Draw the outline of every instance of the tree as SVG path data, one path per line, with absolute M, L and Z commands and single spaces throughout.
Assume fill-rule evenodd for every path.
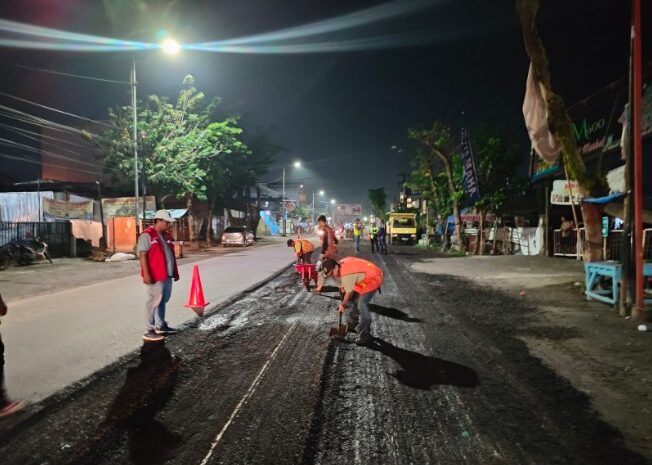
M 374 215 L 378 218 L 383 218 L 386 212 L 386 194 L 384 188 L 380 187 L 382 188 L 370 189 L 368 191 L 368 198 L 370 202 L 372 211 Z
M 215 109 L 219 104 L 219 99 L 213 99 L 207 106 L 204 102 L 206 96 L 197 90 L 192 76 L 186 76 L 177 101 L 173 105 L 167 98 L 153 95 L 138 106 L 139 157 L 143 173 L 147 178 L 147 190 L 159 198 L 168 195 L 187 199 L 190 208 L 193 197 L 206 201 L 209 188 L 223 184 L 225 175 L 223 164 L 225 158 L 233 154 L 246 152 L 247 148 L 240 139 L 243 130 L 237 126 L 237 119 L 232 117 L 219 122 L 213 121 Z M 114 179 L 119 184 L 125 184 L 124 179 L 131 179 L 134 169 L 131 106 L 108 110 L 113 127 L 105 132 L 103 139 L 112 143 L 102 143 L 106 169 L 114 173 L 119 172 L 125 176 L 121 179 Z
M 563 98 L 553 92 L 547 54 L 536 25 L 536 18 L 539 7 L 539 0 L 516 0 L 516 9 L 522 29 L 526 51 L 531 61 L 533 71 L 537 81 L 543 86 L 547 93 L 546 106 L 548 113 L 548 124 L 551 132 L 556 138 L 561 148 L 561 155 L 564 166 L 571 178 L 576 179 L 582 192 L 585 196 L 598 196 L 605 195 L 608 191 L 608 186 L 604 175 L 598 174 L 592 175 L 587 172 L 586 167 L 579 151 L 573 129 L 572 122 L 566 110 Z M 584 221 L 586 245 L 584 249 L 584 261 L 594 261 L 600 259 L 602 241 L 601 234 L 601 209 L 594 204 L 583 203 L 581 207 Z
M 480 216 L 480 220 L 476 245 L 474 253 L 483 253 L 483 247 L 481 247 L 484 225 L 484 217 L 490 211 L 497 214 L 508 199 L 516 195 L 524 193 L 527 183 L 526 178 L 517 175 L 517 170 L 521 160 L 518 147 L 508 145 L 504 140 L 488 129 L 484 128 L 475 132 L 473 139 L 473 144 L 476 160 L 478 160 L 477 169 L 478 182 L 480 197 L 474 205 Z
M 435 121 L 430 129 L 419 127 L 409 129 L 408 137 L 417 143 L 417 157 L 415 161 L 415 167 L 418 172 L 417 180 L 423 184 L 429 185 L 429 192 L 434 205 L 443 208 L 449 201 L 452 213 L 455 218 L 455 232 L 453 242 L 460 246 L 463 238 L 460 204 L 464 194 L 461 183 L 461 168 L 460 157 L 455 150 L 456 145 L 453 140 L 450 128 L 442 123 Z M 440 174 L 443 174 L 445 190 L 442 190 Z

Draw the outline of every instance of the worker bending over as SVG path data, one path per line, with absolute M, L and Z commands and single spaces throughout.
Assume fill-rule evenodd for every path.
M 311 257 L 315 247 L 310 241 L 303 239 L 290 239 L 286 242 L 288 247 L 293 247 L 295 254 L 297 263 L 311 263 Z

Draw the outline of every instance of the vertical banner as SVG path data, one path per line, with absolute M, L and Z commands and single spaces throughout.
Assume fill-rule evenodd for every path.
M 479 200 L 479 190 L 476 169 L 473 158 L 468 132 L 463 127 L 462 132 L 462 158 L 464 178 L 464 189 L 470 203 L 474 203 Z

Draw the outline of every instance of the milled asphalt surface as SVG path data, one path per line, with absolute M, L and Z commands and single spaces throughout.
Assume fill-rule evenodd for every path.
M 558 340 L 572 336 L 565 328 L 541 327 L 536 311 L 525 301 L 444 273 L 433 275 L 415 274 L 410 266 L 421 259 L 412 249 L 399 249 L 387 256 L 368 256 L 386 270 L 386 281 L 372 308 L 374 341 L 371 347 L 355 346 L 352 333 L 344 340 L 328 338 L 329 328 L 336 323 L 335 300 L 305 292 L 294 272 L 288 270 L 262 286 L 217 309 L 216 313 L 162 344 L 149 344 L 84 381 L 33 407 L 28 413 L 0 423 L 0 456 L 5 464 L 344 464 L 646 464 L 646 458 L 626 448 L 621 434 L 602 420 L 586 396 L 531 354 L 517 335 L 529 331 Z

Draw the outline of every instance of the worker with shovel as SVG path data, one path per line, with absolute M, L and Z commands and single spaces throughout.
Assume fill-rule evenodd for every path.
M 369 303 L 377 291 L 379 291 L 384 279 L 384 272 L 373 263 L 356 257 L 346 257 L 338 262 L 331 259 L 325 260 L 322 264 L 322 272 L 325 277 L 331 276 L 340 280 L 340 286 L 344 291 L 344 296 L 338 308 L 340 315 L 344 313 L 347 304 L 351 302 L 351 308 L 347 317 L 347 325 L 355 328 L 358 334 L 357 345 L 368 345 L 371 341 L 371 316 L 369 308 Z
M 297 263 L 311 263 L 311 257 L 313 252 L 315 248 L 313 244 L 309 241 L 304 239 L 288 239 L 287 244 L 288 247 L 293 247 L 296 257 Z

